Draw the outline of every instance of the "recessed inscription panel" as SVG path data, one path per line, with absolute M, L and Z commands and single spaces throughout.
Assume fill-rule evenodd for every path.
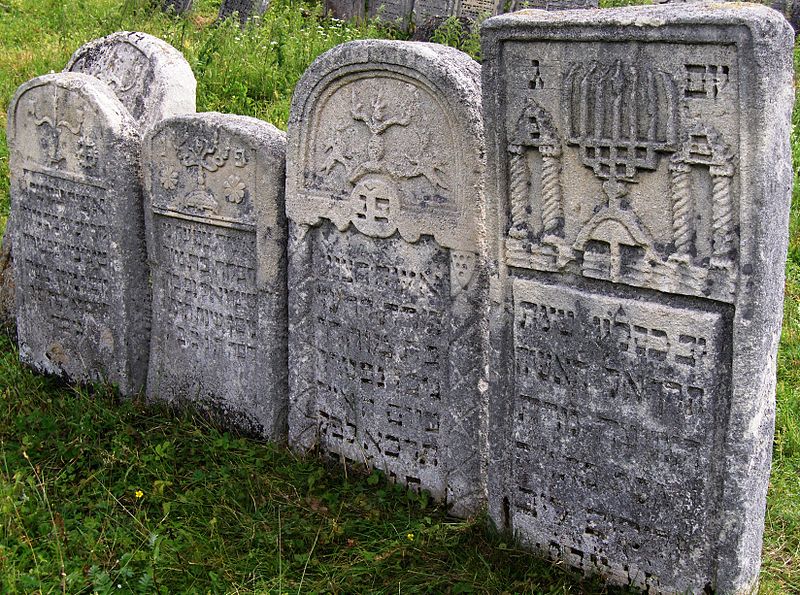
M 510 430 L 513 454 L 510 522 L 524 541 L 556 559 L 566 556 L 579 567 L 613 575 L 611 560 L 628 567 L 630 575 L 667 577 L 707 572 L 711 546 L 706 535 L 718 530 L 714 514 L 721 485 L 714 451 L 720 445 L 725 425 L 731 374 L 730 327 L 723 310 L 706 311 L 622 298 L 519 279 L 514 281 L 514 375 Z M 658 585 L 658 578 L 647 584 Z
M 25 311 L 38 313 L 35 324 L 39 332 L 58 337 L 47 352 L 46 357 L 67 364 L 67 345 L 78 346 L 84 351 L 82 358 L 88 365 L 87 379 L 99 381 L 104 377 L 101 353 L 114 347 L 113 333 L 107 321 L 112 298 L 111 292 L 116 278 L 109 259 L 110 243 L 107 189 L 99 185 L 78 181 L 58 172 L 24 170 L 22 181 L 23 192 L 15 209 L 18 242 L 15 247 L 15 258 L 18 265 L 17 282 L 23 295 L 21 305 Z M 20 321 L 22 334 L 35 331 L 24 317 Z
M 450 337 L 447 314 L 450 291 L 450 264 L 448 254 L 428 238 L 412 246 L 397 238 L 380 241 L 352 232 L 340 234 L 327 225 L 314 232 L 314 303 L 313 307 L 315 358 L 313 363 L 317 394 L 317 411 L 321 443 L 325 449 L 384 470 L 388 475 L 414 487 L 422 484 L 440 499 L 446 496 L 444 476 L 439 467 L 447 450 L 440 437 L 440 425 L 448 399 L 445 385 Z
M 282 189 L 284 152 L 283 135 L 270 125 L 253 119 L 212 113 L 168 119 L 151 133 L 146 142 L 145 161 L 149 204 L 148 241 L 152 272 L 154 315 L 148 395 L 176 402 L 189 402 L 222 416 L 223 422 L 273 439 L 285 436 L 286 392 L 285 265 Z

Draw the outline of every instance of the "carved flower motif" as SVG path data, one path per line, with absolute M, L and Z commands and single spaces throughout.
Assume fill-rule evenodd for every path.
M 224 181 L 223 185 L 225 189 L 225 197 L 228 202 L 236 204 L 240 204 L 243 200 L 246 187 L 245 185 L 237 175 L 231 175 Z
M 169 190 L 173 190 L 177 187 L 178 183 L 179 176 L 177 171 L 170 168 L 162 171 L 161 180 L 161 184 L 164 189 Z

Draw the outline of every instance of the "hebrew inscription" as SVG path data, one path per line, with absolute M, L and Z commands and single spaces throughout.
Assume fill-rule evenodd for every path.
M 290 444 L 301 449 L 317 447 L 350 461 L 381 469 L 394 479 L 448 502 L 454 514 L 467 514 L 482 502 L 480 435 L 483 412 L 481 307 L 486 290 L 479 236 L 479 198 L 482 192 L 480 134 L 480 113 L 477 97 L 478 66 L 462 53 L 423 44 L 400 44 L 373 41 L 349 43 L 334 49 L 312 67 L 298 86 L 290 120 L 287 213 L 290 220 L 290 361 L 304 363 L 290 369 Z M 327 85 L 313 85 L 317 77 L 326 77 Z
M 485 28 L 487 130 L 492 130 L 490 175 L 497 193 L 490 196 L 498 236 L 491 238 L 496 261 L 491 321 L 491 365 L 497 372 L 491 388 L 489 495 L 491 518 L 537 552 L 613 582 L 654 593 L 748 592 L 757 580 L 772 427 L 775 352 L 780 325 L 789 171 L 787 136 L 791 95 L 790 30 L 773 12 L 757 7 L 740 12 L 718 4 L 614 9 L 589 16 L 532 12 L 491 21 Z M 771 62 L 753 62 L 760 51 L 776 58 Z
M 149 325 L 149 294 L 147 290 L 138 166 L 139 139 L 135 123 L 107 86 L 86 75 L 64 74 L 41 77 L 22 85 L 11 105 L 9 122 L 12 180 L 12 211 L 18 331 L 21 359 L 41 371 L 62 375 L 76 382 L 110 381 L 117 384 L 123 395 L 135 394 L 144 386 Z
M 148 220 L 148 241 L 154 293 L 154 315 L 148 395 L 173 401 L 192 401 L 226 417 L 232 424 L 270 438 L 285 436 L 286 346 L 285 309 L 285 257 L 281 242 L 285 236 L 282 201 L 284 144 L 282 134 L 268 124 L 248 118 L 215 114 L 168 119 L 147 139 L 145 168 L 150 209 Z

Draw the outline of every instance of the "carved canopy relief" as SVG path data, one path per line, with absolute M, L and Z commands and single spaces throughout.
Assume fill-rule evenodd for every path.
M 323 93 L 302 134 L 307 140 L 297 188 L 302 188 L 303 195 L 287 202 L 287 213 L 294 222 L 315 225 L 323 218 L 332 221 L 341 232 L 352 226 L 369 237 L 386 238 L 398 232 L 404 240 L 414 243 L 423 235 L 432 235 L 442 247 L 474 251 L 477 215 L 469 185 L 472 171 L 464 171 L 463 143 L 471 142 L 453 122 L 445 106 L 428 87 L 404 76 L 391 74 L 374 76 L 352 75 L 338 80 Z

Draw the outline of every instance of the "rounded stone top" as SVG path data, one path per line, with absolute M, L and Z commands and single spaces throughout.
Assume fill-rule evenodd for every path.
M 83 73 L 55 73 L 45 75 L 29 80 L 18 88 L 9 106 L 7 133 L 9 144 L 12 150 L 16 135 L 17 111 L 25 95 L 41 87 L 52 86 L 77 95 L 94 108 L 94 116 L 100 119 L 106 128 L 119 137 L 138 139 L 139 135 L 139 126 L 130 113 L 107 85 L 94 77 Z
M 98 78 L 108 84 L 142 127 L 146 129 L 165 117 L 194 112 L 196 108 L 196 81 L 193 73 L 182 53 L 168 43 L 151 35 L 139 32 L 121 31 L 91 41 L 78 48 L 65 67 L 65 72 L 82 72 Z
M 465 119 L 474 125 L 477 133 L 483 136 L 481 109 L 481 66 L 467 54 L 451 47 L 432 43 L 389 40 L 359 40 L 341 44 L 322 54 L 310 65 L 297 84 L 292 99 L 289 128 L 300 123 L 309 99 L 317 94 L 334 79 L 361 70 L 380 70 L 381 66 L 406 68 L 427 80 L 440 93 L 453 102 L 453 109 L 464 110 L 470 115 Z

